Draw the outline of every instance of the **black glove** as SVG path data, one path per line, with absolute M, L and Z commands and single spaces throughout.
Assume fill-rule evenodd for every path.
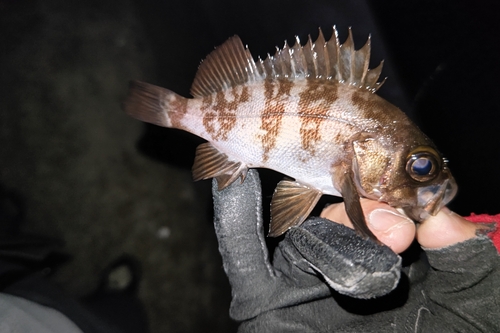
M 358 237 L 353 230 L 322 218 L 311 218 L 298 227 L 291 228 L 275 250 L 271 264 L 263 232 L 260 182 L 256 171 L 250 170 L 245 181 L 240 185 L 238 181 L 219 192 L 215 179 L 213 189 L 215 212 L 215 226 L 225 270 L 232 288 L 231 318 L 242 322 L 238 332 L 431 332 L 435 331 L 500 332 L 500 269 L 500 259 L 490 240 L 485 235 L 442 249 L 428 251 L 429 263 L 425 254 L 401 274 L 401 258 L 386 247 Z
M 395 288 L 400 278 L 401 258 L 387 247 L 379 245 L 370 240 L 362 239 L 352 229 L 319 217 L 311 218 L 298 227 L 291 228 L 276 250 L 272 265 L 270 262 L 263 231 L 260 181 L 256 170 L 250 170 L 243 184 L 236 182 L 222 191 L 218 191 L 215 179 L 213 189 L 215 212 L 215 227 L 224 264 L 224 268 L 232 286 L 233 298 L 230 312 L 233 318 L 240 321 L 248 320 L 267 312 L 307 304 L 309 301 L 328 298 L 332 295 L 331 287 L 339 293 L 359 298 L 371 298 L 386 294 Z

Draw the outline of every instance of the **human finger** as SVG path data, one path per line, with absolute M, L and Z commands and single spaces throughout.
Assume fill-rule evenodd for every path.
M 435 216 L 431 216 L 419 225 L 417 231 L 417 239 L 421 246 L 433 249 L 446 247 L 475 237 L 478 229 L 483 228 L 483 226 L 467 221 L 467 220 L 445 207 Z
M 400 253 L 407 249 L 414 240 L 416 230 L 415 223 L 410 219 L 387 204 L 367 199 L 361 199 L 361 205 L 369 228 L 377 238 L 381 242 L 390 248 L 396 253 Z M 347 214 L 343 203 L 329 205 L 322 212 L 320 216 L 352 228 L 354 228 Z

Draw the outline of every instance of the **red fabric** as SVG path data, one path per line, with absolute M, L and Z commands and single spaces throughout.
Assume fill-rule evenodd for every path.
M 492 240 L 498 251 L 500 252 L 500 214 L 495 215 L 481 214 L 477 214 L 471 213 L 471 216 L 465 217 L 463 217 L 469 221 L 476 223 L 495 223 L 497 224 L 495 228 L 492 232 L 488 233 L 488 235 Z

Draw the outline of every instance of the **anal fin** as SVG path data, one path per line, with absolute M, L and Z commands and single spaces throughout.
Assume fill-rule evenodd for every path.
M 355 185 L 352 172 L 349 172 L 344 175 L 341 185 L 341 193 L 344 199 L 345 208 L 348 216 L 353 224 L 354 228 L 359 235 L 365 238 L 370 238 L 375 241 L 378 242 L 376 237 L 367 226 L 367 225 L 361 205 L 360 201 L 360 197 L 357 191 L 356 185 Z
M 322 192 L 317 189 L 311 187 L 292 180 L 282 180 L 276 187 L 271 203 L 271 222 L 269 236 L 274 237 L 280 236 L 290 228 L 301 224 L 308 216 L 322 195 Z
M 193 179 L 196 181 L 211 178 L 216 178 L 218 182 L 218 188 L 219 190 L 223 189 L 231 184 L 239 177 L 244 180 L 248 168 L 243 163 L 239 162 L 229 161 L 227 155 L 219 151 L 208 142 L 202 144 L 197 147 L 194 164 L 192 169 Z

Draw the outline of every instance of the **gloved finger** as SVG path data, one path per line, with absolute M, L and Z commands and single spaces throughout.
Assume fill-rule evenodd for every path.
M 401 253 L 409 247 L 415 238 L 416 227 L 413 221 L 399 212 L 394 208 L 385 203 L 362 198 L 361 204 L 367 223 L 368 228 L 373 232 L 377 239 L 397 253 Z M 353 228 L 352 224 L 345 211 L 344 204 L 341 203 L 328 206 L 322 212 L 320 216 L 347 226 Z
M 291 228 L 288 232 L 286 237 L 306 260 L 310 267 L 323 276 L 326 282 L 334 289 L 343 294 L 359 298 L 370 298 L 385 295 L 394 289 L 397 285 L 400 277 L 402 259 L 386 246 L 381 246 L 370 240 L 359 237 L 354 230 L 322 218 L 314 217 L 307 220 L 301 226 Z
M 259 295 L 268 295 L 274 283 L 274 271 L 270 263 L 264 236 L 262 212 L 260 179 L 256 170 L 249 170 L 244 182 L 240 184 L 238 180 L 223 190 L 218 191 L 217 182 L 214 178 L 212 188 L 214 204 L 214 224 L 225 271 L 229 279 L 232 289 L 233 298 L 230 311 L 233 318 L 237 320 L 245 319 L 253 315 L 247 311 L 253 312 L 252 302 L 259 299 Z

